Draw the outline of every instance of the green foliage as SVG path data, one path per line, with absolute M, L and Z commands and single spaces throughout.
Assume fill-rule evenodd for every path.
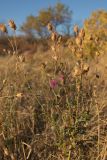
M 88 34 L 90 34 L 90 33 L 95 36 L 96 35 L 104 39 L 107 38 L 107 12 L 104 10 L 100 10 L 93 12 L 90 18 L 86 20 L 85 19 L 84 25 L 85 29 Z
M 72 13 L 69 8 L 65 5 L 61 3 L 57 3 L 54 7 L 48 7 L 47 9 L 43 9 L 39 12 L 38 16 L 34 16 L 32 15 L 27 17 L 26 22 L 22 25 L 21 30 L 26 33 L 30 35 L 35 35 L 41 37 L 43 37 L 47 35 L 48 33 L 46 27 L 49 22 L 52 22 L 56 28 L 60 25 L 65 25 L 66 27 L 70 24 L 71 20 L 71 17 Z
M 103 10 L 98 10 L 94 12 L 93 12 L 91 16 L 87 19 L 86 19 L 84 23 L 84 27 L 86 35 L 86 37 L 85 46 L 84 44 L 87 53 L 91 54 L 93 57 L 94 55 L 92 54 L 96 52 L 98 51 L 97 49 L 99 46 L 99 52 L 102 52 L 102 48 L 105 53 L 107 50 L 107 11 Z M 92 38 L 92 41 L 89 41 L 90 37 Z M 97 41 L 97 38 L 99 40 Z M 96 43 L 98 42 L 99 42 L 100 43 Z

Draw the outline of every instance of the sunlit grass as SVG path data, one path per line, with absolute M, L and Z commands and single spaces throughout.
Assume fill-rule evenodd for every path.
M 0 159 L 23 160 L 95 160 L 107 160 L 107 134 L 106 136 L 107 129 L 106 118 L 107 120 L 106 109 L 107 102 L 106 99 L 106 86 L 105 77 L 98 72 L 98 65 L 100 62 L 100 52 L 98 45 L 98 50 L 99 54 L 96 55 L 96 51 L 95 50 L 93 61 L 91 56 L 86 54 L 85 41 L 85 29 L 79 29 L 78 26 L 74 26 L 75 37 L 69 39 L 66 43 L 66 48 L 63 42 L 63 38 L 56 32 L 54 27 L 49 22 L 48 29 L 50 32 L 50 48 L 45 54 L 39 51 L 35 54 L 30 55 L 25 53 L 19 55 L 16 40 L 13 38 L 12 45 L 15 50 L 14 54 L 5 56 L 0 59 L 0 132 Z M 15 30 L 16 28 L 11 20 L 12 24 L 9 26 Z M 98 39 L 94 40 L 90 43 L 100 43 Z

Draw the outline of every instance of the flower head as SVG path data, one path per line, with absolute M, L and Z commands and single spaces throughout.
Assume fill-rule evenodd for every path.
M 56 79 L 52 79 L 51 81 L 50 79 L 50 87 L 53 89 L 57 87 L 58 83 Z

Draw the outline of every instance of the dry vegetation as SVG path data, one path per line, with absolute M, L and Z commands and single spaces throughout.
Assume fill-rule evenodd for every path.
M 63 38 L 55 30 L 51 23 L 48 24 L 48 29 L 50 33 L 50 49 L 45 53 L 41 53 L 41 51 L 37 51 L 37 53 L 32 55 L 24 54 L 18 54 L 17 43 L 15 38 L 8 40 L 13 50 L 13 55 L 8 54 L 4 57 L 0 57 L 0 160 L 107 160 L 107 96 L 106 89 L 107 91 L 106 73 L 107 67 L 104 63 L 104 61 L 107 57 L 101 46 L 102 44 L 101 40 L 97 37 L 88 37 L 88 41 L 96 45 L 98 50 L 94 53 L 94 58 L 93 58 L 85 52 L 86 37 L 84 29 L 79 29 L 78 26 L 74 26 L 75 37 L 68 39 L 66 43 L 63 44 Z M 8 23 L 15 33 L 16 27 L 15 23 L 12 20 Z M 7 29 L 2 23 L 0 30 L 6 34 L 7 34 Z

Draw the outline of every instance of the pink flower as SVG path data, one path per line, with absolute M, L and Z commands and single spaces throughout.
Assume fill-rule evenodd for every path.
M 51 81 L 50 79 L 50 86 L 53 90 L 58 84 L 58 83 L 56 79 L 52 79 Z

